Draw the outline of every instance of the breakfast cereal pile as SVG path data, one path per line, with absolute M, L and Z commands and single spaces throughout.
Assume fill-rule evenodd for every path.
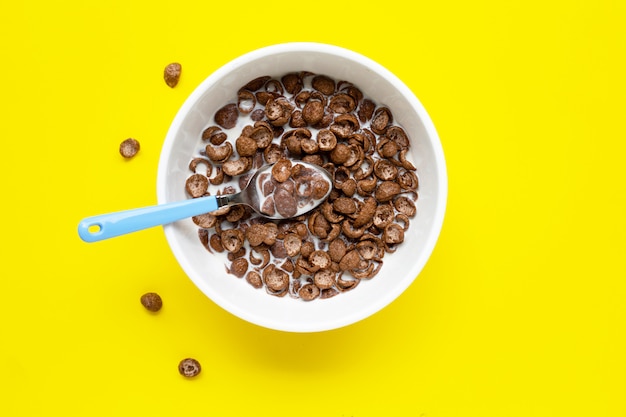
M 243 85 L 234 98 L 214 113 L 212 122 L 202 131 L 203 148 L 189 160 L 190 174 L 184 187 L 191 198 L 236 193 L 246 186 L 252 174 L 260 167 L 270 164 L 285 167 L 267 178 L 269 194 L 288 189 L 290 197 L 274 199 L 276 204 L 314 191 L 312 187 L 297 186 L 299 161 L 323 167 L 333 178 L 330 196 L 312 212 L 289 219 L 273 220 L 259 215 L 244 205 L 227 206 L 193 218 L 200 240 L 210 253 L 227 253 L 227 271 L 274 296 L 289 295 L 306 301 L 328 298 L 357 287 L 361 280 L 373 278 L 381 269 L 384 255 L 394 252 L 404 240 L 404 233 L 416 211 L 418 180 L 415 167 L 408 159 L 410 141 L 404 129 L 394 122 L 391 110 L 370 100 L 352 83 L 333 79 L 327 76 L 303 71 L 276 78 L 262 76 Z M 267 210 L 277 210 L 286 217 L 294 211 L 277 205 Z

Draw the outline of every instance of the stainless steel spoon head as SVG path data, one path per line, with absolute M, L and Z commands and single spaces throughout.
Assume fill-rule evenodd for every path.
M 331 175 L 322 167 L 309 163 L 298 161 L 281 160 L 274 164 L 262 167 L 254 173 L 242 191 L 236 194 L 224 195 L 217 197 L 218 207 L 240 204 L 248 205 L 257 213 L 267 218 L 274 219 L 286 219 L 303 215 L 317 207 L 328 197 L 332 189 L 333 180 Z

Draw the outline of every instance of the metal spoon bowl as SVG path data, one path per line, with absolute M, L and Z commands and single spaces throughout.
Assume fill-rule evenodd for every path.
M 265 173 L 271 175 L 272 165 L 267 165 L 257 170 L 252 176 L 245 187 L 239 193 L 217 196 L 209 196 L 117 212 L 89 217 L 84 219 L 79 223 L 78 232 L 81 239 L 86 242 L 95 242 L 156 226 L 171 223 L 183 219 L 214 211 L 222 207 L 241 204 L 247 205 L 260 215 L 272 219 L 283 219 L 300 216 L 312 210 L 326 200 L 332 188 L 332 177 L 326 170 L 316 165 L 298 161 L 297 163 L 312 171 L 330 185 L 322 198 L 311 200 L 305 205 L 301 205 L 293 215 L 283 216 L 277 210 L 273 215 L 263 209 L 262 205 L 267 197 L 263 192 L 263 185 L 259 183 Z

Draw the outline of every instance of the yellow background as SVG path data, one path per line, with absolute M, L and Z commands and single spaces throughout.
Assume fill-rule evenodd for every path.
M 348 2 L 176 1 L 139 3 L 115 0 L 103 2 L 11 2 L 3 5 L 0 19 L 1 169 L 3 209 L 0 292 L 0 416 L 24 415 L 385 416 L 626 416 L 626 176 L 624 172 L 626 144 L 626 2 L 595 1 Z M 403 79 L 425 105 L 440 134 L 448 164 L 449 182 L 448 210 L 439 242 L 423 273 L 398 300 L 374 316 L 349 327 L 319 334 L 288 334 L 255 327 L 221 310 L 196 289 L 174 260 L 160 227 L 92 245 L 81 242 L 75 228 L 84 216 L 156 203 L 156 168 L 164 136 L 181 103 L 206 76 L 231 59 L 256 48 L 286 41 L 317 41 L 341 45 L 376 60 Z M 198 379 L 186 380 L 176 372 L 179 359 L 196 357 L 204 368 Z M 141 293 L 157 290 L 164 298 L 164 309 L 149 315 L 138 302 Z M 120 141 L 135 136 L 143 146 L 137 158 L 125 162 L 117 152 Z M 174 60 L 183 64 L 182 79 L 174 90 L 164 85 L 163 67 Z

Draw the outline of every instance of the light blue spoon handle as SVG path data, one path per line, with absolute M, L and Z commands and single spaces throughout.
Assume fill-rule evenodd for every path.
M 158 205 L 90 217 L 84 219 L 79 223 L 78 232 L 82 240 L 86 242 L 94 242 L 169 223 L 194 216 L 217 210 L 218 205 L 216 196 L 203 197 Z

